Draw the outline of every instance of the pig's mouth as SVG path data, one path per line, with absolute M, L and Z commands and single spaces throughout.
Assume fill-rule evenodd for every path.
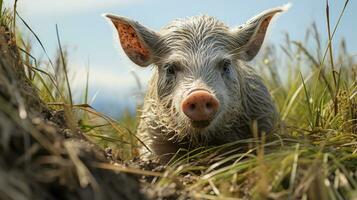
M 191 120 L 190 122 L 191 122 L 192 127 L 200 129 L 207 128 L 205 127 L 209 126 L 210 122 L 211 122 L 210 120 L 206 120 L 196 121 Z

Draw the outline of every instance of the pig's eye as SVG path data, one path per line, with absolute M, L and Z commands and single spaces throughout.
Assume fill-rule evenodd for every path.
M 229 75 L 231 71 L 231 61 L 228 59 L 224 59 L 221 63 L 222 74 L 227 75 Z
M 166 72 L 168 76 L 175 76 L 176 74 L 177 68 L 176 64 L 168 64 L 164 67 L 166 68 Z

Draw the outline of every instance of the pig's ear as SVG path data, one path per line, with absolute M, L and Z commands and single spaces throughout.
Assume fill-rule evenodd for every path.
M 260 49 L 262 45 L 269 25 L 273 16 L 279 13 L 287 10 L 290 5 L 286 5 L 288 6 L 284 6 L 267 10 L 266 10 L 247 21 L 246 23 L 240 26 L 235 30 L 233 30 L 234 37 L 236 38 L 236 42 L 235 53 L 237 53 L 240 59 L 247 61 L 251 60 L 256 56 Z
M 154 47 L 159 39 L 159 35 L 150 29 L 145 27 L 137 22 L 132 20 L 125 17 L 108 14 L 104 14 L 105 17 L 109 18 L 115 27 L 118 34 L 121 45 L 124 51 L 131 60 L 138 65 L 144 67 L 152 64 L 154 55 Z

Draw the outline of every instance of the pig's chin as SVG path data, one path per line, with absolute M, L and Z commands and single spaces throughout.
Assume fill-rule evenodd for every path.
M 195 129 L 204 129 L 208 127 L 211 123 L 211 121 L 209 120 L 197 121 L 193 121 L 191 120 L 190 122 L 191 126 Z
M 196 121 L 189 119 L 186 116 L 185 119 L 186 123 L 184 124 L 189 124 L 189 128 L 193 130 L 193 131 L 204 132 L 213 129 L 217 124 L 220 118 L 220 111 L 213 119 L 209 120 Z
M 211 120 L 196 121 L 190 120 L 189 119 L 189 123 L 192 129 L 195 129 L 197 131 L 207 131 L 213 129 L 216 125 L 219 118 L 217 115 L 216 117 Z

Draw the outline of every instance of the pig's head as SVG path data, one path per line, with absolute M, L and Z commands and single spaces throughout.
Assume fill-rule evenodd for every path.
M 214 18 L 206 16 L 200 16 L 174 21 L 160 31 L 156 32 L 128 18 L 108 14 L 106 15 L 113 23 L 118 33 L 120 42 L 124 51 L 133 62 L 142 67 L 153 65 L 155 73 L 149 89 L 154 97 L 150 100 L 157 101 L 151 105 L 160 107 L 160 114 L 167 117 L 163 122 L 180 134 L 211 132 L 218 129 L 226 122 L 225 120 L 235 114 L 240 112 L 242 93 L 241 87 L 244 68 L 244 62 L 252 60 L 257 54 L 263 42 L 269 24 L 274 15 L 284 10 L 284 8 L 275 8 L 263 12 L 237 28 L 230 28 Z

